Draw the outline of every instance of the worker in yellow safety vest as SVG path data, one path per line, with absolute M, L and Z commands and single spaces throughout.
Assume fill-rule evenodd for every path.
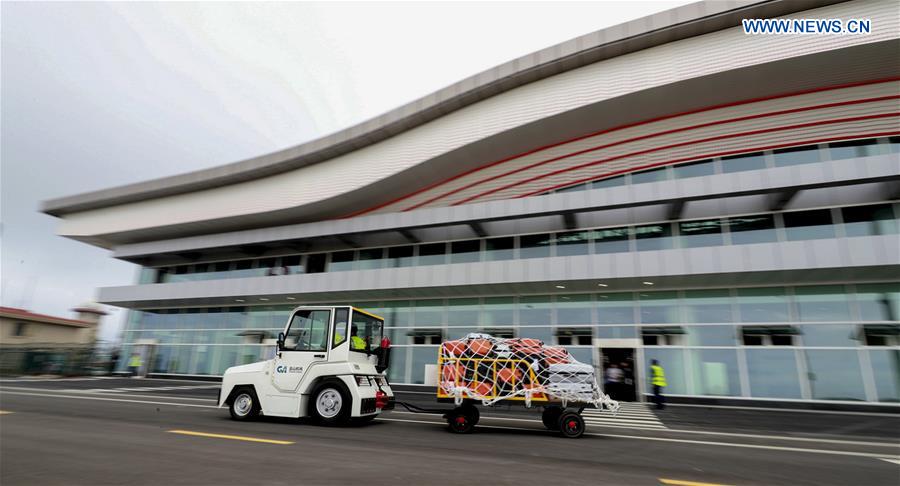
M 128 367 L 130 374 L 132 377 L 136 376 L 139 370 L 142 365 L 142 360 L 139 354 L 135 353 L 130 357 L 128 363 Z
M 662 394 L 662 389 L 667 386 L 664 369 L 659 364 L 658 360 L 654 359 L 651 362 L 651 382 L 653 389 L 654 400 L 657 409 L 665 409 L 664 398 Z
M 358 332 L 356 324 L 352 324 L 351 327 L 350 345 L 352 350 L 365 350 L 366 346 L 365 340 L 357 336 L 357 332 Z

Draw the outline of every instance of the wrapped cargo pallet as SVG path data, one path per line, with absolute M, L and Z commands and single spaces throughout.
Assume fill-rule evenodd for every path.
M 562 406 L 593 406 L 600 409 L 618 411 L 618 404 L 601 391 L 595 379 L 593 366 L 576 361 L 564 347 L 546 346 L 541 340 L 524 338 L 508 339 L 497 338 L 486 334 L 471 333 L 461 340 L 443 342 L 438 361 L 439 385 L 437 398 L 452 399 L 458 406 L 465 400 L 478 400 L 484 405 L 492 405 L 501 401 L 521 401 L 529 408 L 533 403 L 545 406 L 552 403 L 558 403 Z

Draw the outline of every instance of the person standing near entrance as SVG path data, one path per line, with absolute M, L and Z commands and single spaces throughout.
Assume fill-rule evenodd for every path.
M 133 377 L 137 376 L 139 370 L 142 365 L 142 359 L 138 353 L 134 353 L 130 358 L 128 364 L 128 368 L 131 376 Z
M 621 384 L 625 375 L 622 370 L 618 368 L 616 364 L 612 362 L 606 370 L 605 389 L 606 392 L 613 400 L 620 400 L 620 394 Z
M 667 386 L 664 369 L 659 364 L 658 360 L 654 359 L 651 362 L 651 383 L 653 388 L 654 400 L 656 404 L 656 408 L 661 410 L 665 408 L 663 392 L 663 388 Z

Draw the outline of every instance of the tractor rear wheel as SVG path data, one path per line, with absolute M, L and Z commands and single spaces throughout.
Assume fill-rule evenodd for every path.
M 559 430 L 559 419 L 563 412 L 562 408 L 554 406 L 549 407 L 545 407 L 542 414 L 542 421 L 545 427 L 550 430 L 554 431 Z
M 561 415 L 559 419 L 559 429 L 562 435 L 567 438 L 579 438 L 585 433 L 585 423 L 583 419 L 579 414 L 572 412 L 566 412 Z
M 446 414 L 449 430 L 454 433 L 463 434 L 467 434 L 472 432 L 480 417 L 480 414 L 475 406 L 462 406 L 454 409 Z

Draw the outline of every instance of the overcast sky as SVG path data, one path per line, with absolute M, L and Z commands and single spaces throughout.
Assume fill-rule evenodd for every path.
M 133 284 L 137 267 L 109 258 L 109 252 L 54 235 L 57 219 L 36 212 L 42 200 L 215 166 L 302 143 L 362 121 L 506 61 L 574 37 L 690 2 L 633 2 L 549 3 L 26 3 L 1 2 L 2 54 L 0 92 L 0 218 L 2 222 L 2 285 L 0 291 L 1 304 L 66 317 L 73 306 L 94 299 L 96 287 Z M 124 310 L 109 315 L 100 335 L 116 340 Z

